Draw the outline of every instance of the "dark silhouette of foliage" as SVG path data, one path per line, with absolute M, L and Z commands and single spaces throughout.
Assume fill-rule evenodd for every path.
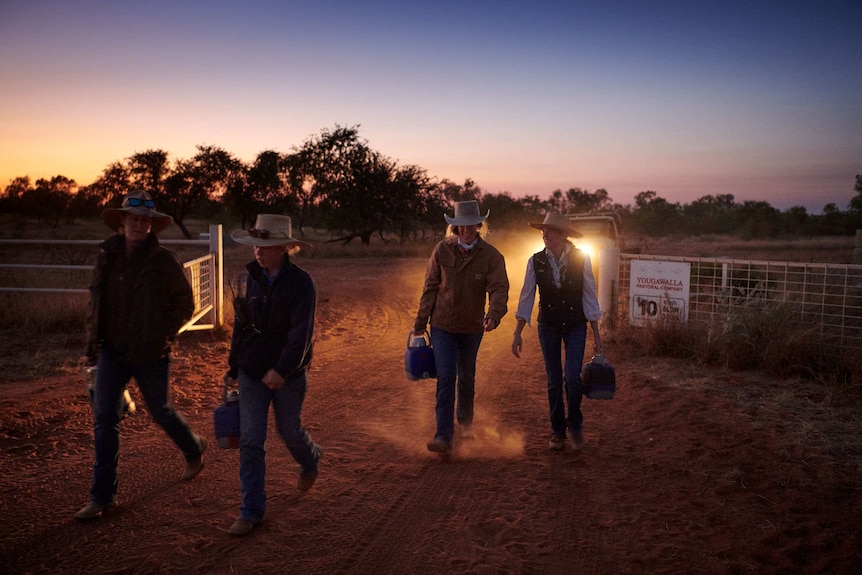
M 709 195 L 703 196 L 690 204 L 683 206 L 682 213 L 685 224 L 691 233 L 704 234 L 722 234 L 732 232 L 736 225 L 734 218 L 734 196 L 730 194 L 722 194 L 717 196 Z
M 570 188 L 564 192 L 558 189 L 551 193 L 551 196 L 548 201 L 550 210 L 562 213 L 589 213 L 601 211 L 608 211 L 611 207 L 611 202 L 607 190 L 603 189 L 599 189 L 594 192 L 590 192 L 579 188 Z
M 61 176 L 54 176 L 50 180 L 42 179 L 36 181 L 34 187 L 26 190 L 21 195 L 21 208 L 24 214 L 40 222 L 44 222 L 52 227 L 57 227 L 65 214 L 72 199 L 77 190 L 77 185 L 74 180 Z
M 463 184 L 432 178 L 418 165 L 403 166 L 371 148 L 359 135 L 359 126 L 345 127 L 337 125 L 312 136 L 286 155 L 272 150 L 261 151 L 249 166 L 217 146 L 198 146 L 194 157 L 172 161 L 166 151 L 152 148 L 110 164 L 91 185 L 80 187 L 63 175 L 31 184 L 28 176 L 13 178 L 0 195 L 0 211 L 57 225 L 61 219 L 97 216 L 104 207 L 118 206 L 128 191 L 138 188 L 147 190 L 157 202 L 157 209 L 171 215 L 186 237 L 191 237 L 183 221 L 192 215 L 209 218 L 220 212 L 239 220 L 243 228 L 252 223 L 257 214 L 265 211 L 290 215 L 300 236 L 307 225 L 321 226 L 342 235 L 344 243 L 358 238 L 367 245 L 375 233 L 388 242 L 386 234 L 397 234 L 400 241 L 441 233 L 444 213 L 451 213 L 454 202 L 476 199 L 483 211 L 492 210 L 494 227 L 519 229 L 550 211 L 585 213 L 615 211 L 622 220 L 624 232 L 631 235 L 735 234 L 746 238 L 771 237 L 783 234 L 821 235 L 850 234 L 862 227 L 862 175 L 857 175 L 847 213 L 828 203 L 820 215 L 810 215 L 802 205 L 781 212 L 763 201 L 735 202 L 734 194 L 705 195 L 688 204 L 671 203 L 652 190 L 637 193 L 634 204 L 616 205 L 605 188 L 590 191 L 577 187 L 553 190 L 545 200 L 534 194 L 515 199 L 507 192 L 487 193 L 468 177 Z
M 165 192 L 158 201 L 161 210 L 172 216 L 186 238 L 190 238 L 191 234 L 183 223 L 196 205 L 207 203 L 211 200 L 222 201 L 226 192 L 231 189 L 233 181 L 244 177 L 244 165 L 231 154 L 221 148 L 213 146 L 197 146 L 198 152 L 192 159 L 178 162 L 172 173 L 165 179 L 164 186 Z
M 165 182 L 171 174 L 171 169 L 168 152 L 161 150 L 148 150 L 144 152 L 135 153 L 127 159 L 126 169 L 129 175 L 129 184 L 134 189 L 141 189 L 147 191 L 160 206 L 161 198 L 165 190 Z
M 663 236 L 679 230 L 679 225 L 682 219 L 681 208 L 679 204 L 672 204 L 663 198 L 659 197 L 656 191 L 645 191 L 638 193 L 635 197 L 636 210 L 632 214 L 632 223 L 634 227 L 650 235 Z
M 87 193 L 99 199 L 99 207 L 118 207 L 124 197 L 131 188 L 131 174 L 129 168 L 124 164 L 120 162 L 114 162 L 102 171 L 104 172 L 89 186 L 86 186 Z
M 7 213 L 23 214 L 23 200 L 25 193 L 32 189 L 29 176 L 15 177 L 6 188 L 0 199 L 0 212 Z

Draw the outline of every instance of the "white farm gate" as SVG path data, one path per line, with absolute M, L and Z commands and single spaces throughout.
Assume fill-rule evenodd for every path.
M 208 237 L 194 240 L 159 239 L 159 243 L 165 245 L 200 246 L 209 248 L 207 254 L 184 262 L 183 267 L 194 292 L 195 310 L 193 316 L 180 330 L 179 332 L 210 329 L 223 324 L 224 318 L 223 302 L 224 288 L 223 232 L 221 225 L 210 225 Z M 92 265 L 65 265 L 9 263 L 2 262 L 0 269 L 32 271 L 43 273 L 58 271 L 84 272 L 93 270 Z M 0 239 L 0 245 L 19 245 L 60 246 L 90 245 L 97 246 L 104 240 L 61 240 L 39 239 Z M 46 287 L 0 286 L 0 291 L 11 292 L 66 293 L 88 293 L 87 287 Z

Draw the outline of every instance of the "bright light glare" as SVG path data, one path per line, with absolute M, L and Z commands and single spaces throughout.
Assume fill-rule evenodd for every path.
M 595 258 L 595 254 L 596 250 L 592 244 L 583 242 L 577 242 L 576 247 L 590 256 L 591 260 Z
M 574 242 L 576 247 L 590 256 L 591 260 L 597 258 L 597 247 L 591 243 L 575 240 Z M 545 250 L 545 245 L 543 240 L 539 239 L 533 245 L 530 255 Z
M 530 255 L 543 251 L 546 249 L 544 242 L 540 237 L 537 242 L 535 242 L 534 246 L 530 252 Z

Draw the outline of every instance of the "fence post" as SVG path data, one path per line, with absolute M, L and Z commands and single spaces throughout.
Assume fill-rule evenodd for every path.
M 213 286 L 214 292 L 213 296 L 215 320 L 214 324 L 222 327 L 224 320 L 223 300 L 224 294 L 224 262 L 223 239 L 223 229 L 221 224 L 213 224 L 209 226 L 209 247 L 210 253 L 215 257 L 215 281 Z
M 616 324 L 615 319 L 617 311 L 616 293 L 619 282 L 620 248 L 615 247 L 606 247 L 599 251 L 598 264 L 597 276 L 598 290 L 598 299 L 601 310 L 603 323 L 609 331 L 608 336 L 610 340 L 614 337 Z
M 853 260 L 855 264 L 862 264 L 862 229 L 857 229 L 856 232 L 854 249 L 853 256 Z

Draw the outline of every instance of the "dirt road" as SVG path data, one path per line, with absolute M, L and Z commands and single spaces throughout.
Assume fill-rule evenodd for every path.
M 173 373 L 175 403 L 197 430 L 211 440 L 204 471 L 193 483 L 180 482 L 183 458 L 143 410 L 121 424 L 120 508 L 91 523 L 76 522 L 71 514 L 87 500 L 92 456 L 90 413 L 79 374 L 34 381 L 0 383 L 0 495 L 0 570 L 4 573 L 274 573 L 431 574 L 853 573 L 862 569 L 859 476 L 836 449 L 830 420 L 842 415 L 826 405 L 816 388 L 779 382 L 643 356 L 618 341 L 605 346 L 619 373 L 616 400 L 584 402 L 586 448 L 580 452 L 550 452 L 544 373 L 534 329 L 525 332 L 525 354 L 518 360 L 510 352 L 513 312 L 484 340 L 478 357 L 476 439 L 456 443 L 455 455 L 447 462 L 426 451 L 425 442 L 433 436 L 434 381 L 408 382 L 403 369 L 404 348 L 418 299 L 424 261 L 310 260 L 300 262 L 314 275 L 320 290 L 316 353 L 303 422 L 324 451 L 318 483 L 307 493 L 296 491 L 297 468 L 270 426 L 267 515 L 263 525 L 241 540 L 226 533 L 239 507 L 238 451 L 215 448 L 212 414 L 219 401 L 226 348 L 206 334 L 185 336 L 176 352 Z M 510 310 L 514 309 L 522 268 L 511 266 Z

